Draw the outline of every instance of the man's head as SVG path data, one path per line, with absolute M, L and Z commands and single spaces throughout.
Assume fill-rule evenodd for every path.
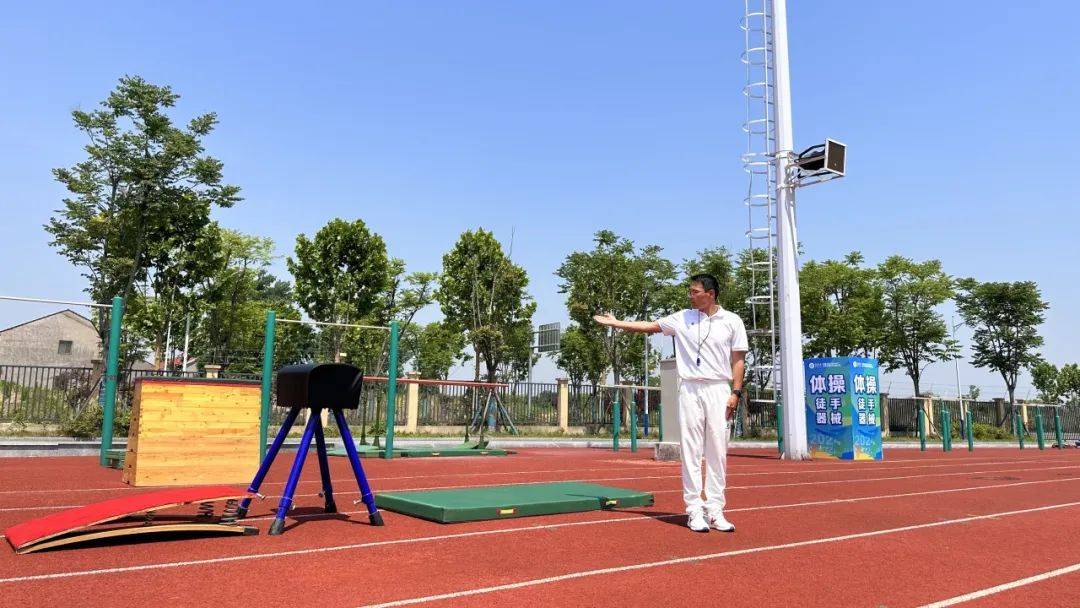
M 690 277 L 690 283 L 689 294 L 691 306 L 696 309 L 706 311 L 710 309 L 716 302 L 719 286 L 718 281 L 715 276 L 705 273 L 699 273 Z

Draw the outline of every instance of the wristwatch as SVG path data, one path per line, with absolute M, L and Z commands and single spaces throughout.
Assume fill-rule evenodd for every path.
M 743 396 L 743 389 L 735 389 L 732 391 L 732 395 L 733 394 L 740 398 Z

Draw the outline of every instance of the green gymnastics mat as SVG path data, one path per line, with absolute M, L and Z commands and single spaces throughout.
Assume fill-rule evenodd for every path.
M 654 499 L 653 494 L 601 485 L 575 482 L 558 482 L 535 484 L 521 484 L 427 491 L 398 491 L 375 493 L 375 504 L 383 509 L 442 523 L 489 520 L 639 506 L 652 506 Z
M 392 453 L 396 457 L 446 457 L 469 456 L 502 456 L 510 453 L 505 450 L 486 447 L 488 442 L 471 442 L 459 445 L 444 447 L 409 447 L 395 448 Z M 377 448 L 370 445 L 356 445 L 359 457 L 381 457 L 384 451 L 382 447 Z M 329 456 L 348 456 L 343 446 L 328 451 Z

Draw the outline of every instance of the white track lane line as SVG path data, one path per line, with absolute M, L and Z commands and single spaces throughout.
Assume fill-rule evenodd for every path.
M 822 484 L 855 484 L 861 482 L 879 482 L 891 479 L 911 479 L 923 477 L 944 477 L 960 475 L 976 475 L 984 473 L 1002 473 L 1032 471 L 1054 471 L 1060 469 L 1080 469 L 1080 464 L 1070 464 L 1063 467 L 1040 467 L 1029 469 L 1002 469 L 995 471 L 962 471 L 955 473 L 933 473 L 925 475 L 899 475 L 888 477 L 861 477 L 853 479 L 824 479 L 814 482 L 796 482 L 781 484 L 764 484 L 749 486 L 728 486 L 727 489 L 777 488 L 796 486 L 810 486 Z M 637 479 L 677 479 L 681 475 L 640 475 L 632 477 L 596 477 L 581 479 L 546 479 L 540 482 L 520 482 L 516 485 L 528 485 L 549 484 L 555 482 L 574 482 L 578 483 L 601 482 L 631 482 Z M 469 484 L 450 486 L 432 486 L 416 488 L 406 488 L 381 489 L 377 491 L 419 491 L 486 487 Z M 340 492 L 335 491 L 333 496 L 360 495 L 360 490 L 348 490 Z M 293 498 L 321 496 L 316 491 L 315 494 L 297 494 Z M 1052 462 L 1069 462 L 1066 460 L 1056 460 Z M 913 469 L 911 466 L 902 469 Z
M 1049 471 L 1080 468 L 1080 465 L 1068 465 L 1056 467 L 1037 467 L 1017 469 L 1005 469 L 912 475 L 836 480 L 820 480 L 809 482 L 796 482 L 773 484 L 763 484 L 740 486 L 727 486 L 726 490 L 764 489 L 829 484 L 841 484 L 928 478 L 997 473 Z M 555 482 L 633 481 L 640 480 L 671 479 L 678 479 L 681 475 L 659 475 L 657 476 L 644 476 L 559 480 Z M 57 510 L 82 507 L 86 505 L 64 505 L 56 506 L 48 505 L 46 506 L 35 506 L 0 508 L 0 512 Z M 380 489 L 376 492 L 419 491 L 483 487 L 465 484 L 461 485 L 433 486 L 428 487 Z M 334 491 L 334 496 L 358 495 L 360 491 L 354 490 Z M 316 497 L 320 497 L 321 493 L 303 493 L 294 495 L 294 499 Z M 552 483 L 551 480 L 532 482 L 519 482 L 519 485 L 535 485 Z M 681 492 L 681 490 L 665 490 L 655 490 L 655 493 Z M 280 497 L 266 495 L 266 500 Z
M 399 539 L 285 551 L 252 554 L 195 560 L 157 563 L 133 566 L 0 578 L 0 584 L 152 570 L 193 566 L 312 554 L 344 551 L 356 549 L 488 536 L 574 527 L 632 522 L 644 522 L 652 520 L 685 517 L 685 513 L 665 515 L 641 515 L 629 517 L 503 528 L 451 534 Z M 885 495 L 782 505 L 769 505 L 728 510 L 734 512 L 759 511 L 807 506 L 831 505 L 897 498 L 901 495 Z M 1055 480 L 1046 480 L 943 490 L 920 492 L 911 495 L 926 495 L 973 491 L 1027 485 L 1080 481 L 1080 477 Z M 315 514 L 307 517 L 318 517 L 324 514 Z M 248 519 L 266 519 L 270 517 Z M 982 518 L 995 517 L 991 515 Z
M 361 608 L 387 608 L 460 598 L 508 590 L 512 590 L 582 578 L 676 565 L 737 556 L 839 542 L 923 529 L 960 524 L 974 521 L 1019 515 L 1071 507 L 1080 506 L 1080 501 L 1033 508 L 967 517 L 941 521 L 810 540 L 693 556 L 600 569 L 588 570 L 494 586 L 468 589 L 450 593 L 411 598 L 376 604 L 365 605 Z
M 847 480 L 835 480 L 811 482 L 802 482 L 783 484 L 774 484 L 751 486 L 729 486 L 725 490 L 786 487 L 808 485 L 886 481 L 902 479 L 924 478 L 976 474 L 1010 472 L 1045 471 L 1080 468 L 1080 465 L 1056 467 L 1040 467 L 1024 469 L 1011 469 L 963 472 L 959 473 L 939 473 L 924 475 L 901 476 Z M 76 508 L 83 505 L 73 505 L 56 507 L 26 507 L 6 509 L 0 509 L 0 511 L 24 511 L 59 509 L 66 508 Z M 322 517 L 327 514 L 287 516 L 291 519 L 298 520 Z M 657 489 L 645 491 L 653 493 L 669 493 L 682 492 L 682 489 Z M 273 515 L 245 518 L 240 521 L 257 521 L 274 519 Z M 354 511 L 339 511 L 340 514 L 350 515 L 367 513 L 365 509 Z M 296 495 L 296 499 L 302 496 L 313 497 L 319 494 Z M 359 492 L 342 492 L 334 495 L 349 494 L 355 494 Z M 0 534 L 0 540 L 5 539 L 4 535 Z M 988 487 L 1008 487 L 1007 486 L 985 486 Z M 650 477 L 632 479 L 652 479 Z M 808 505 L 817 503 L 800 503 Z
M 996 594 L 1002 592 L 1053 578 L 1074 572 L 1080 571 L 1080 563 L 1072 565 L 1021 579 L 958 596 L 922 606 L 919 608 L 943 608 Z
M 992 464 L 1023 464 L 1036 462 L 1045 463 L 1071 462 L 1073 460 L 1049 459 L 1036 459 L 971 461 L 941 465 L 910 466 L 900 467 L 880 467 L 874 466 L 858 467 L 845 470 L 832 466 L 821 469 L 797 469 L 781 471 L 770 471 L 739 473 L 728 473 L 727 477 L 795 474 L 842 473 L 865 470 L 883 471 L 896 470 L 909 470 L 931 468 L 941 468 L 957 466 L 984 466 Z M 605 471 L 616 472 L 634 468 L 646 468 L 655 471 L 655 465 L 638 465 L 631 467 L 619 467 L 596 469 L 567 469 L 536 471 L 521 471 L 490 473 L 456 473 L 448 474 L 368 478 L 368 482 L 377 483 L 391 480 L 410 479 L 424 479 L 434 477 L 464 477 L 486 475 L 526 475 L 540 473 L 551 473 L 593 471 Z M 64 493 L 105 491 L 127 491 L 140 489 L 127 485 L 113 487 L 88 488 L 61 490 L 50 489 L 34 490 L 16 490 L 0 491 L 0 495 Z M 332 483 L 343 483 L 356 482 L 354 477 L 332 479 Z M 627 478 L 599 478 L 595 479 L 582 479 L 573 481 L 595 481 L 629 479 Z M 321 479 L 300 480 L 299 484 L 321 484 Z M 286 481 L 266 482 L 262 486 L 284 486 Z M 447 488 L 462 487 L 475 487 L 470 485 L 438 486 Z M 539 483 L 564 480 L 547 480 Z
M 856 484 L 864 482 L 887 482 L 896 479 L 918 479 L 930 477 L 951 477 L 959 475 L 979 475 L 987 473 L 1021 473 L 1033 471 L 1056 471 L 1064 469 L 1080 469 L 1080 464 L 1070 464 L 1063 467 L 1038 467 L 1026 469 L 1000 469 L 984 471 L 963 471 L 951 473 L 932 473 L 924 475 L 895 475 L 887 477 L 861 477 L 853 479 L 824 479 L 814 482 L 795 482 L 783 484 L 762 484 L 750 486 L 727 486 L 727 490 L 738 490 L 764 488 L 781 488 L 801 486 L 813 486 L 825 484 Z M 583 479 L 556 479 L 556 482 L 632 482 L 641 479 L 677 479 L 680 475 L 643 475 L 631 477 L 602 477 Z M 15 506 L 0 509 L 0 513 L 7 511 L 56 511 L 62 509 L 77 509 L 85 504 L 63 504 L 61 505 Z M 451 486 L 433 486 L 414 488 L 400 488 L 381 489 L 377 491 L 419 491 L 484 487 L 467 484 Z M 334 490 L 334 496 L 345 496 L 360 495 L 360 490 Z M 320 497 L 319 491 L 314 494 L 301 494 L 293 495 L 293 499 Z M 540 482 L 522 482 L 517 485 L 528 485 L 551 484 L 551 480 Z M 678 491 L 684 490 L 657 490 L 657 492 Z M 267 500 L 280 497 L 266 495 Z

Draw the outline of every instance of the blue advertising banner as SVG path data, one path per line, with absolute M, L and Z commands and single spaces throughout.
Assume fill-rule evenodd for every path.
M 805 367 L 808 447 L 812 457 L 857 460 L 882 460 L 882 451 L 880 420 L 880 400 L 878 386 L 878 361 L 872 358 L 837 357 L 808 359 L 804 363 Z

